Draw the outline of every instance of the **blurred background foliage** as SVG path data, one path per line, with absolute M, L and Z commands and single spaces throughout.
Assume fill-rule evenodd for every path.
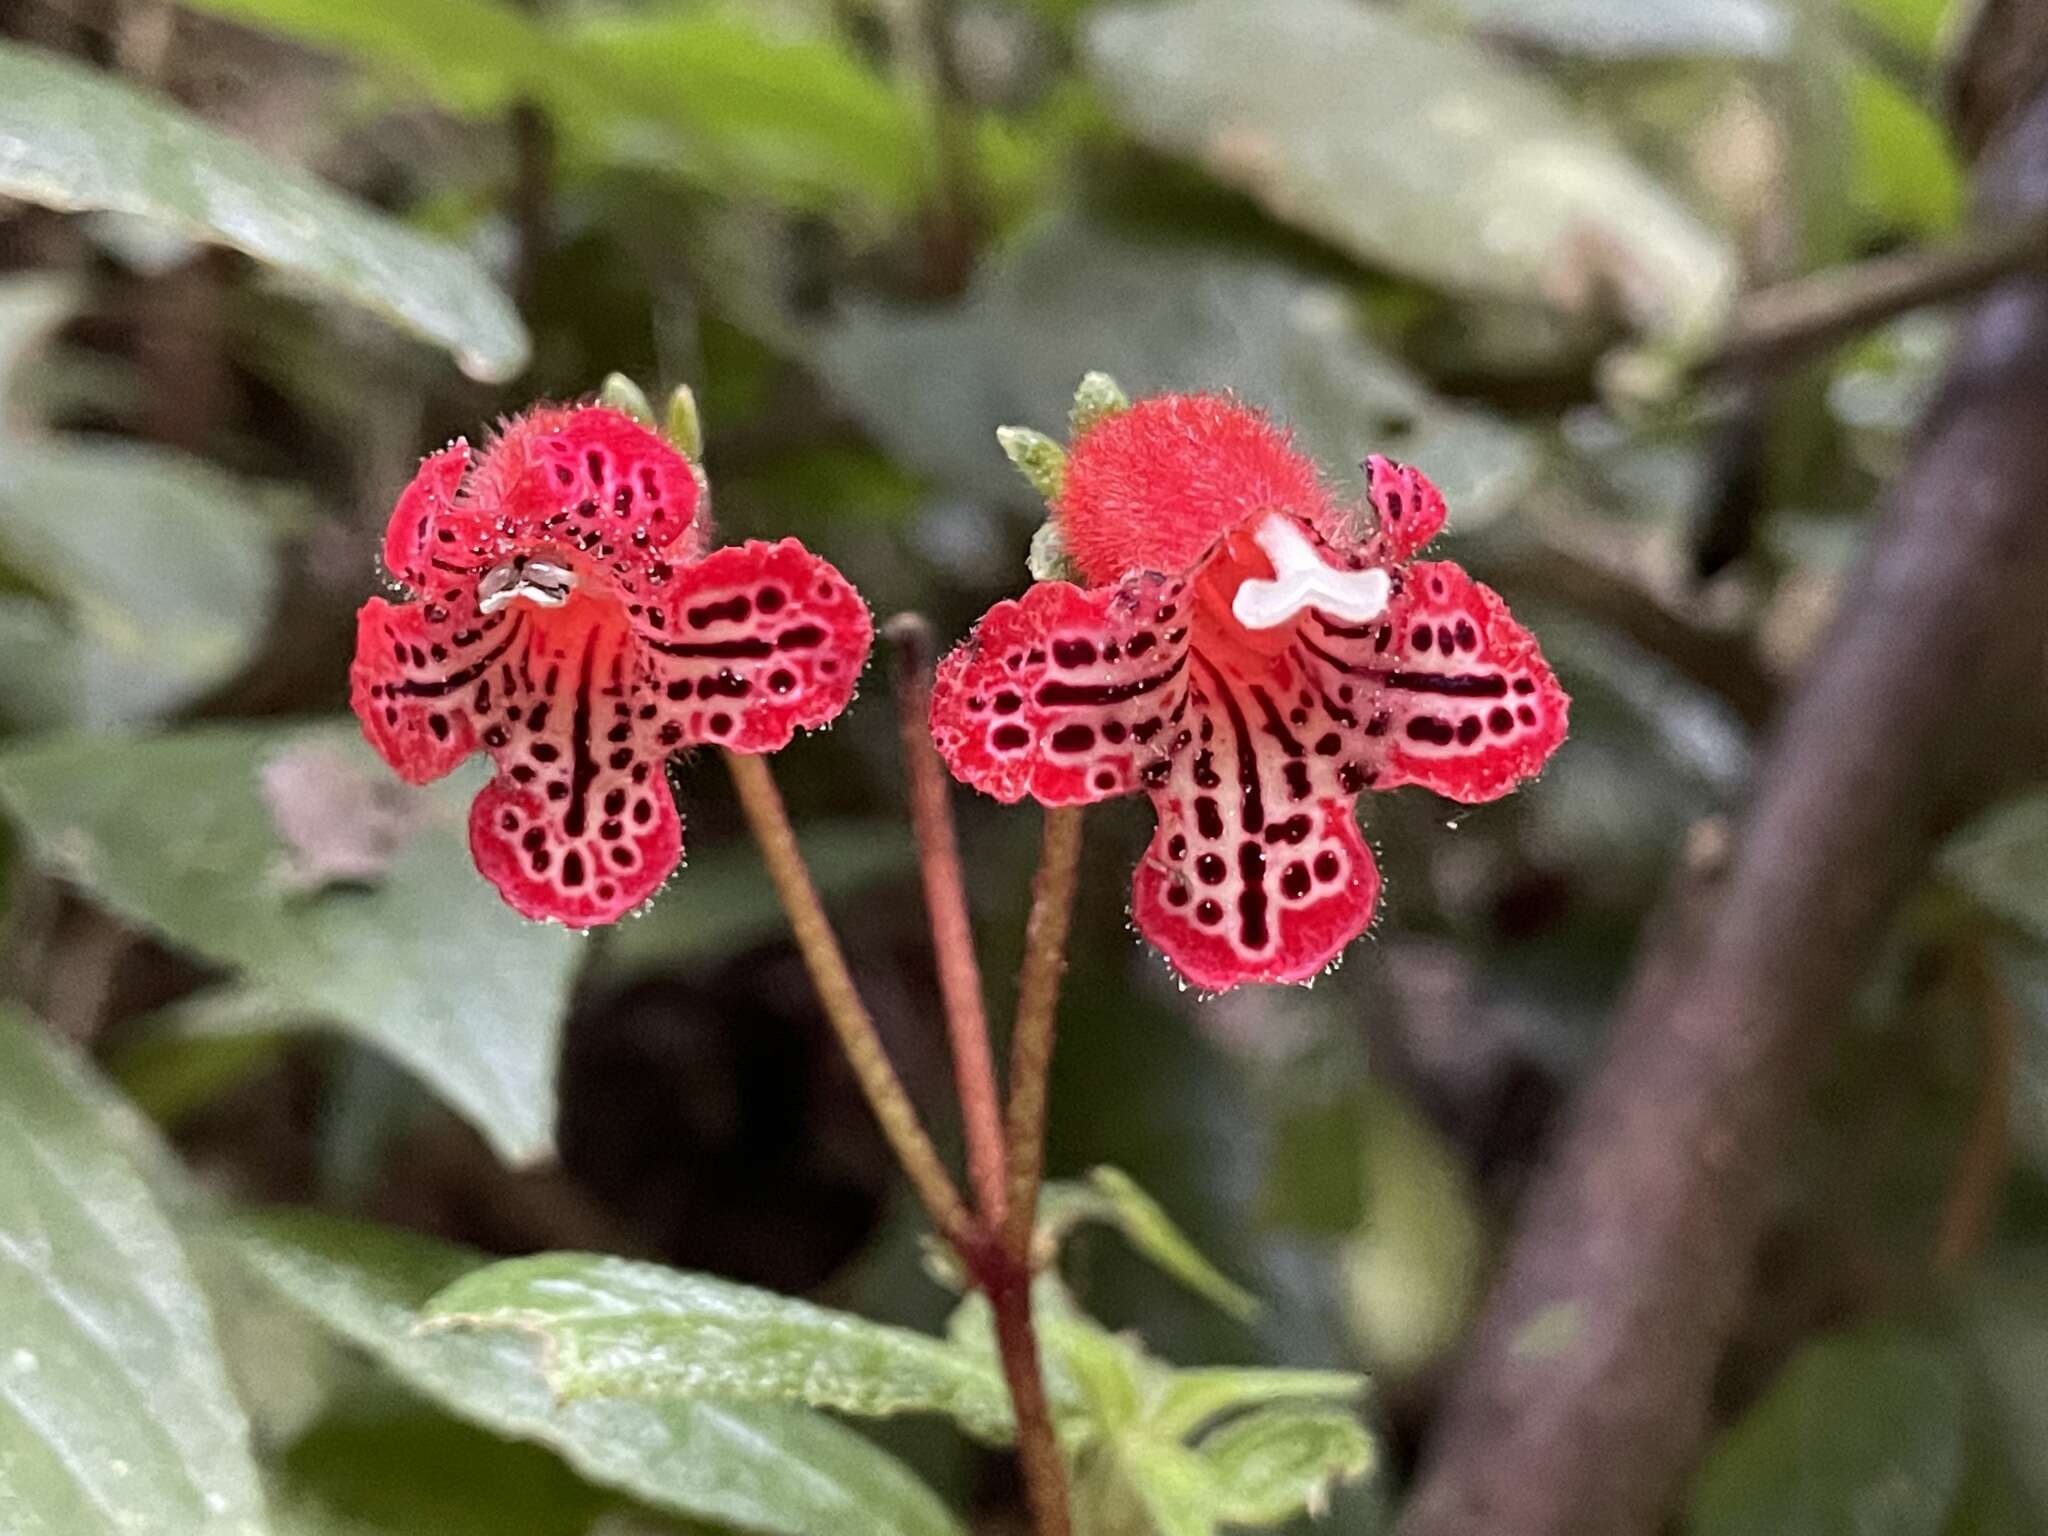
M 1370 450 L 1416 460 L 1451 497 L 1450 548 L 1536 628 L 1575 699 L 1573 738 L 1535 787 L 1469 818 L 1413 791 L 1370 802 L 1388 893 L 1375 935 L 1314 989 L 1189 998 L 1126 931 L 1124 881 L 1150 823 L 1135 803 L 1095 812 L 1053 1094 L 1053 1171 L 1125 1168 L 1265 1310 L 1233 1321 L 1115 1244 L 1078 1234 L 1068 1271 L 1091 1312 L 1168 1361 L 1361 1368 L 1373 1376 L 1374 1473 L 1332 1497 L 1333 1529 L 1373 1531 L 1391 1512 L 1533 1156 L 1588 1059 L 1650 909 L 1676 867 L 1715 860 L 1763 722 L 1810 649 L 1947 348 L 1946 320 L 1919 312 L 1767 380 L 1683 388 L 1745 289 L 1962 230 L 1967 181 L 1938 113 L 1944 0 L 614 0 L 11 0 L 0 7 L 0 788 L 9 1015 L 0 1036 L 0 1203 L 112 1234 L 91 1283 L 149 1323 L 133 1342 L 177 1429 L 134 1474 L 185 1479 L 158 1531 L 259 1531 L 321 1532 L 596 1532 L 958 1528 L 924 1489 L 827 1420 L 549 1419 L 528 1366 L 417 1355 L 407 1311 L 483 1252 L 582 1247 L 665 1261 L 932 1329 L 950 1303 L 918 1266 L 915 1217 L 820 1020 L 716 765 L 684 775 L 690 865 L 644 916 L 586 940 L 520 923 L 468 868 L 461 819 L 477 770 L 421 794 L 391 784 L 337 715 L 379 528 L 421 452 L 535 398 L 585 395 L 610 370 L 698 390 L 723 535 L 798 534 L 842 566 L 882 612 L 918 607 L 949 637 L 1019 582 L 1039 507 L 993 443 L 998 422 L 1055 428 L 1084 369 L 1107 368 L 1134 393 L 1225 386 L 1284 417 L 1340 480 Z M 2006 806 L 1963 834 L 1854 999 L 1855 1024 L 1776 1190 L 1758 1289 L 1717 1392 L 1720 1425 L 1679 1529 L 1953 1536 L 2048 1527 L 2048 797 Z M 880 672 L 859 708 L 776 766 L 912 1091 L 944 1122 L 946 1067 Z M 1017 961 L 1035 818 L 962 798 L 976 915 L 998 1010 Z M 881 1439 L 975 1529 L 1020 1528 L 1007 1460 L 910 1420 Z M 415 1233 L 220 1232 L 219 1198 L 318 1207 Z M 809 1505 L 695 1474 L 749 1434 L 775 1442 Z M 7 1335 L 34 1307 L 0 1271 L 0 1376 L 65 1369 Z

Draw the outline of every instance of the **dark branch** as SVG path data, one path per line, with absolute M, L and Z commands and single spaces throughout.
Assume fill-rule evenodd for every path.
M 1872 538 L 1832 631 L 1783 716 L 1723 876 L 1679 899 L 1649 944 L 1611 1032 L 1607 1058 L 1583 1092 L 1528 1197 L 1499 1281 L 1442 1409 L 1403 1528 L 1404 1536 L 1640 1536 L 1664 1521 L 1695 1459 L 1707 1421 L 1710 1382 L 1747 1294 L 1769 1179 L 1876 944 L 1945 827 L 1999 788 L 2041 768 L 2048 681 L 2048 529 L 2040 493 L 2048 476 L 2048 278 L 2025 274 L 1986 292 L 1968 315 L 1955 358 L 1887 515 Z M 1986 220 L 2031 220 L 2048 211 L 2048 94 L 2017 115 L 1979 181 Z

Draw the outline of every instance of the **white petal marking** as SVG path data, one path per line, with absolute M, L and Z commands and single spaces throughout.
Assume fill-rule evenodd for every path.
M 1379 618 L 1390 601 L 1391 585 L 1387 572 L 1377 568 L 1344 572 L 1327 566 L 1293 519 L 1273 513 L 1257 529 L 1253 538 L 1275 566 L 1275 578 L 1242 581 L 1232 601 L 1233 616 L 1249 630 L 1276 628 L 1308 606 L 1349 622 L 1362 623 Z

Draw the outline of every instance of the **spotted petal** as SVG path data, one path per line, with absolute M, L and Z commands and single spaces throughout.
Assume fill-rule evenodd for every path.
M 1403 564 L 1438 535 L 1446 521 L 1447 511 L 1443 497 L 1430 480 L 1415 468 L 1376 454 L 1364 462 L 1369 497 L 1375 514 L 1377 531 L 1371 545 L 1375 564 Z
M 1133 916 L 1139 931 L 1195 986 L 1218 991 L 1247 982 L 1303 982 L 1323 971 L 1370 922 L 1380 888 L 1376 868 L 1355 821 L 1354 801 L 1361 782 L 1350 752 L 1356 736 L 1326 710 L 1317 690 L 1294 668 L 1257 681 L 1231 676 L 1196 652 L 1192 672 L 1190 718 L 1197 741 L 1153 777 L 1157 828 L 1134 881 Z
M 373 596 L 359 612 L 356 654 L 350 670 L 352 705 L 367 739 L 402 778 L 417 785 L 445 775 L 477 748 L 484 730 L 494 716 L 493 671 L 524 639 L 526 616 L 518 613 L 480 614 L 470 589 L 452 585 L 418 602 L 395 605 Z
M 469 555 L 456 557 L 450 548 L 460 536 L 455 529 L 442 527 L 453 515 L 452 510 L 471 461 L 468 444 L 459 439 L 423 460 L 417 473 L 399 497 L 387 525 L 383 554 L 386 569 L 396 578 L 419 590 L 438 585 L 451 573 L 468 578 L 476 561 Z M 437 575 L 434 560 L 438 553 L 444 566 L 453 565 L 457 568 Z M 435 540 L 437 529 L 448 534 L 444 542 Z
M 657 739 L 664 751 L 689 744 L 715 744 L 754 754 L 785 747 L 797 730 L 821 727 L 841 713 L 852 697 L 872 641 L 872 620 L 863 599 L 839 571 L 792 538 L 773 544 L 753 541 L 720 549 L 683 570 L 670 597 L 667 637 L 644 642 L 649 694 L 658 699 Z
M 1391 637 L 1378 674 L 1383 685 L 1372 728 L 1381 747 L 1380 789 L 1413 783 L 1468 804 L 1496 799 L 1539 771 L 1567 734 L 1568 700 L 1531 634 L 1512 618 L 1500 597 L 1452 562 L 1422 562 L 1410 567 L 1385 623 Z
M 1059 581 L 1036 582 L 1021 599 L 996 604 L 971 637 L 943 660 L 935 678 L 931 714 L 934 739 L 956 777 L 1007 803 L 1029 795 L 1046 805 L 1083 804 L 1130 792 L 1141 786 L 1141 776 L 1184 742 L 1188 626 L 1183 582 L 1140 573 L 1106 588 L 1084 589 Z
M 495 667 L 497 716 L 481 735 L 500 771 L 471 807 L 470 841 L 477 866 L 521 914 L 581 928 L 615 920 L 650 896 L 675 868 L 681 854 L 681 823 L 660 764 L 665 751 L 653 741 L 654 706 L 635 691 L 630 633 L 622 622 L 531 624 L 525 641 Z

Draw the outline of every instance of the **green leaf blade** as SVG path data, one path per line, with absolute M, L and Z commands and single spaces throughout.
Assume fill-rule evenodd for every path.
M 5 1323 L 0 1361 L 0 1529 L 23 1536 L 261 1536 L 267 1528 L 243 1412 L 228 1389 L 211 1321 L 182 1249 L 108 1119 L 120 1112 L 88 1072 L 18 1014 L 0 1013 L 0 1304 Z
M 422 1329 L 428 1299 L 475 1269 L 482 1257 L 416 1236 L 295 1211 L 239 1221 L 227 1231 L 235 1250 L 271 1286 L 326 1327 L 368 1352 L 407 1385 L 473 1425 L 547 1447 L 588 1479 L 683 1516 L 787 1536 L 961 1536 L 961 1528 L 934 1495 L 886 1452 L 820 1414 L 783 1404 L 718 1401 L 559 1400 L 537 1367 L 529 1341 L 508 1333 Z
M 1003 1381 L 986 1363 L 937 1339 L 723 1280 L 602 1255 L 551 1254 L 499 1263 L 459 1281 L 437 1296 L 428 1311 L 443 1324 L 522 1331 L 541 1342 L 543 1371 L 563 1398 L 636 1397 L 672 1400 L 784 1401 L 872 1417 L 914 1412 L 945 1414 L 982 1439 L 1001 1442 L 1012 1430 Z
M 1086 30 L 1088 64 L 1122 118 L 1151 148 L 1199 161 L 1219 180 L 1248 192 L 1280 220 L 1329 240 L 1362 260 L 1448 289 L 1590 316 L 1612 304 L 1643 333 L 1674 339 L 1709 335 L 1733 297 L 1737 266 L 1729 245 L 1574 112 L 1546 83 L 1461 40 L 1431 34 L 1397 13 L 1338 0 L 1275 0 L 1250 8 L 1229 0 L 1172 0 L 1105 11 Z
M 242 976 L 268 994 L 366 1040 L 406 1066 L 472 1121 L 509 1161 L 545 1156 L 551 1144 L 559 1027 L 581 948 L 572 934 L 519 919 L 473 869 L 466 838 L 467 809 L 484 769 L 475 762 L 426 792 L 399 789 L 350 726 L 235 725 L 198 728 L 152 738 L 58 737 L 0 753 L 0 804 L 26 832 L 32 856 L 128 919 Z M 264 795 L 263 776 L 286 755 L 309 752 L 339 799 L 338 819 L 394 807 L 416 823 L 372 888 L 299 889 L 286 866 L 292 855 Z
M 0 193 L 59 210 L 123 212 L 166 224 L 200 242 L 230 247 L 449 350 L 465 373 L 489 383 L 511 379 L 526 367 L 531 342 L 513 306 L 473 258 L 373 211 L 106 74 L 40 52 L 0 42 Z

